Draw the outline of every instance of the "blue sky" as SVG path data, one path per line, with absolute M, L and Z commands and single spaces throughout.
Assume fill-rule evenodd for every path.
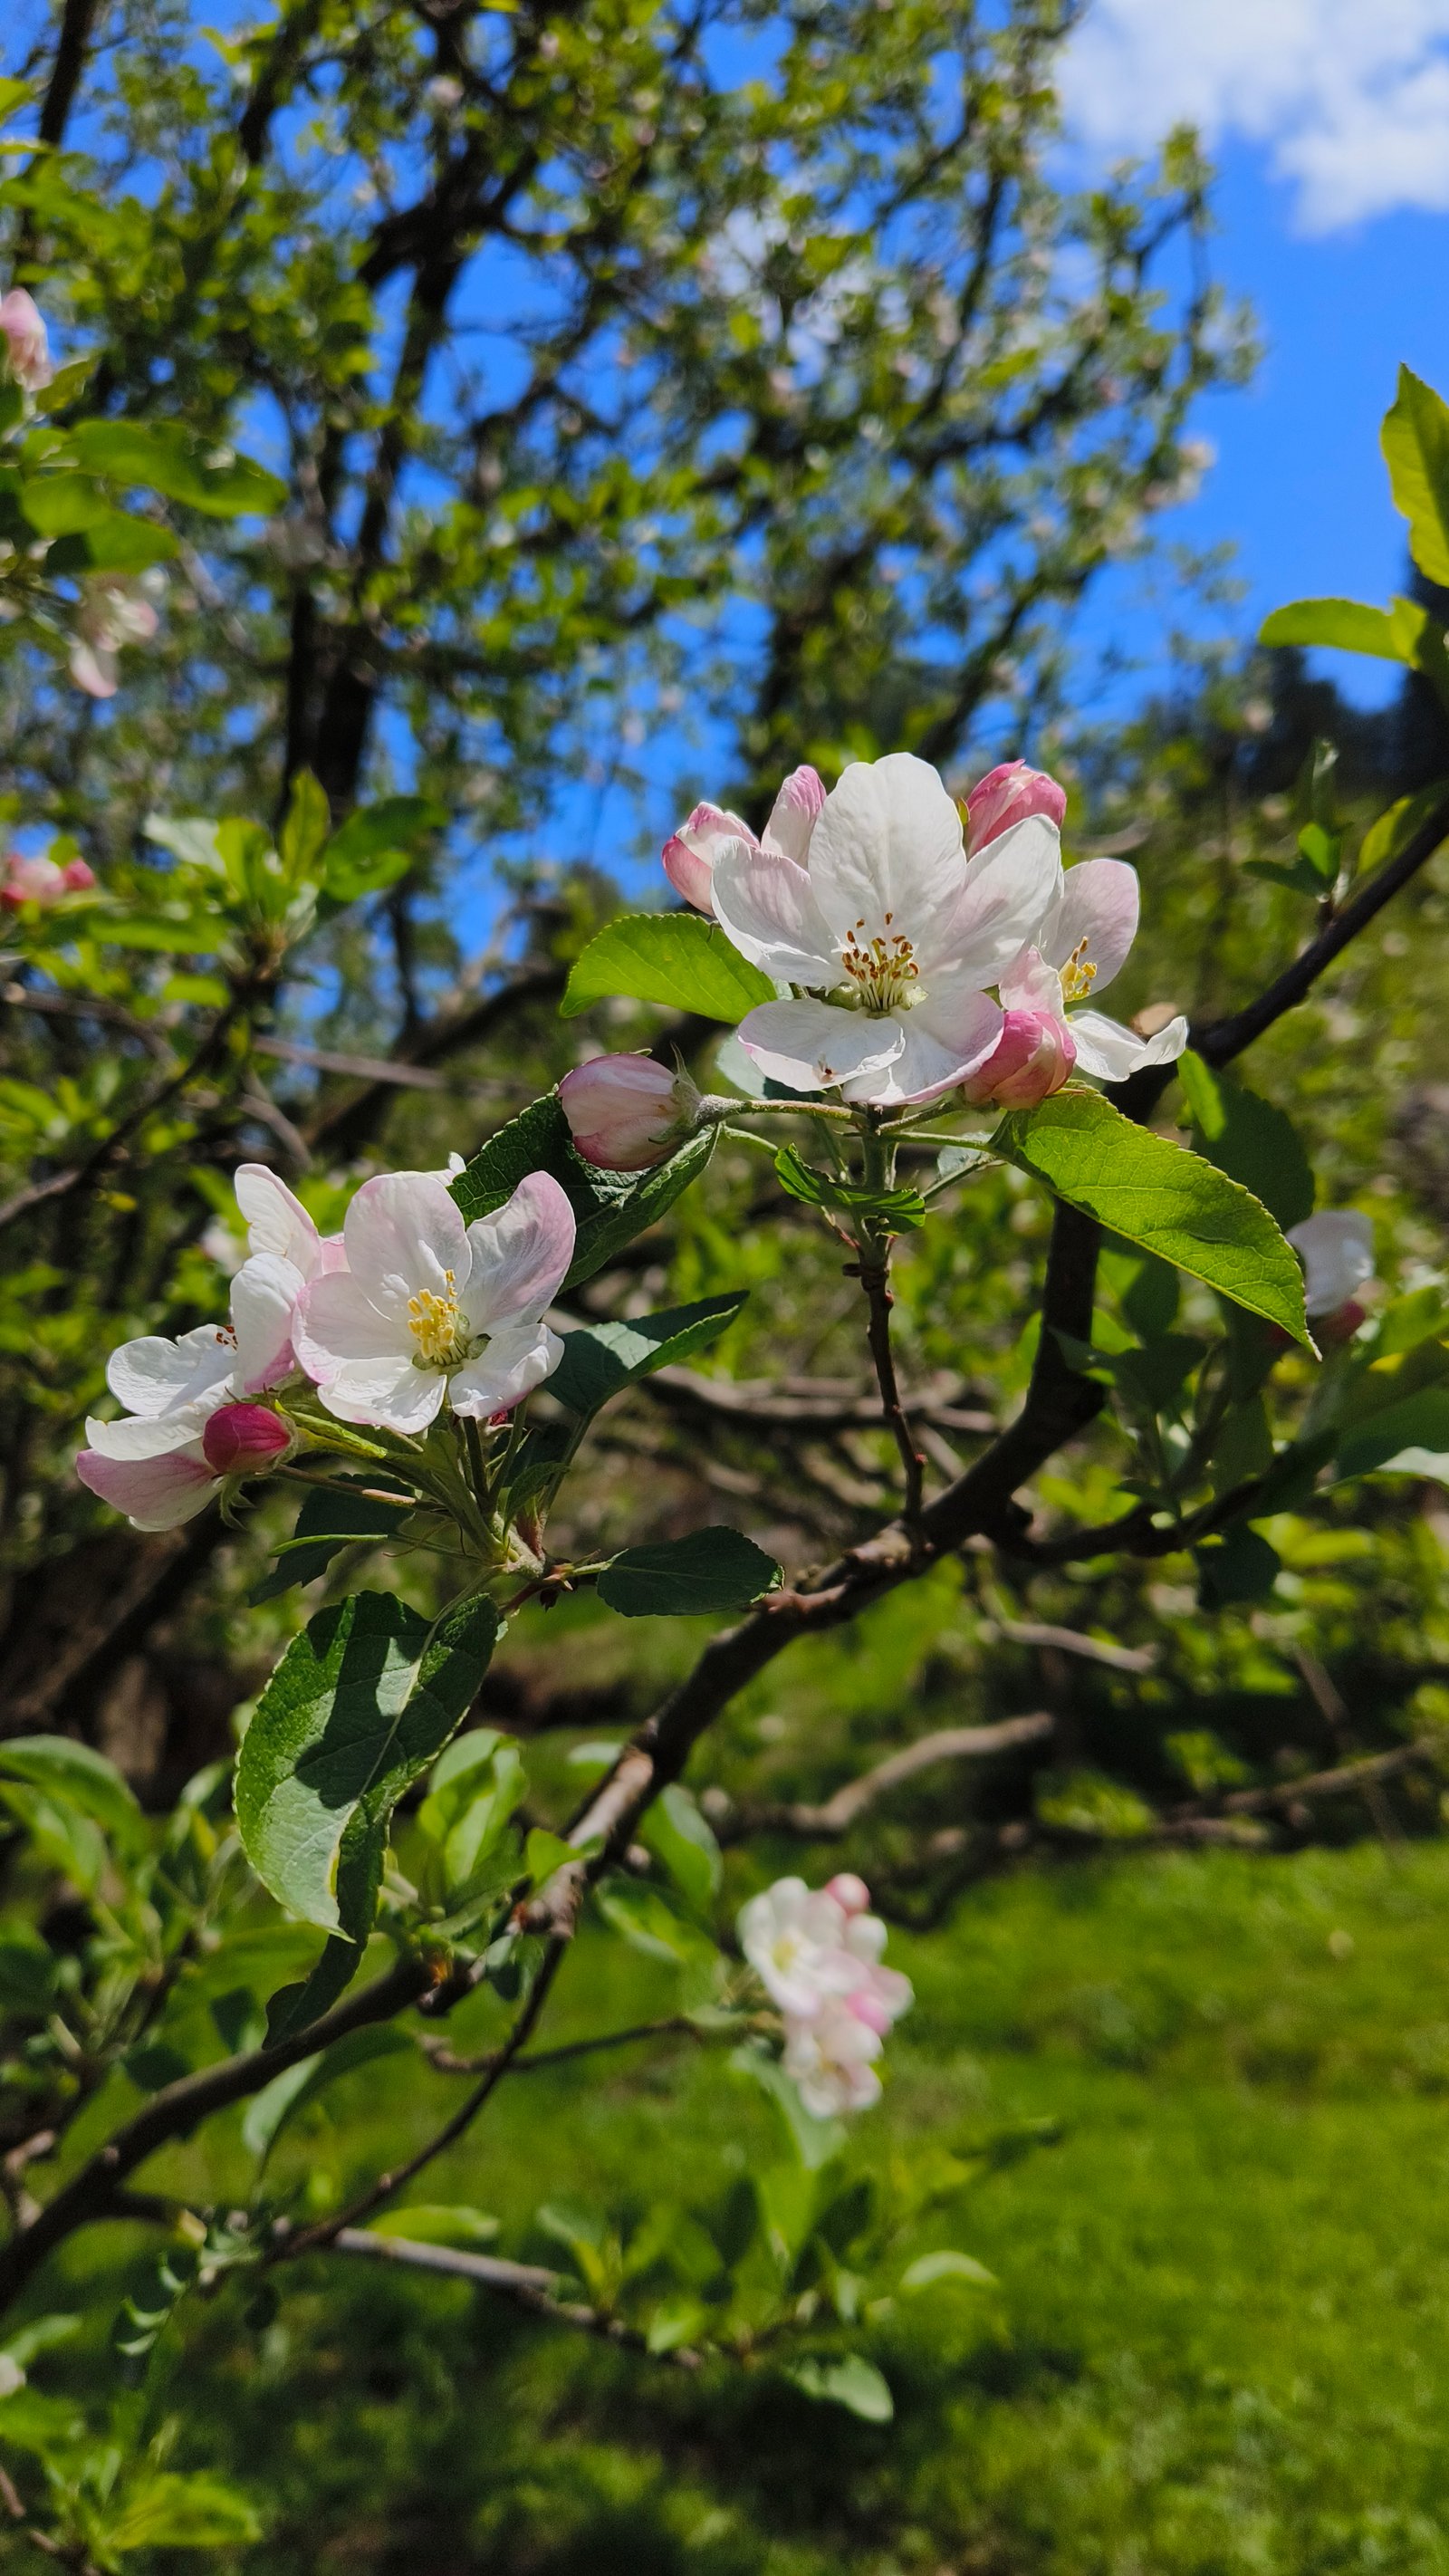
M 1391 505 L 1377 435 L 1401 359 L 1449 395 L 1449 0 L 1095 0 L 1067 65 L 1066 98 L 1076 140 L 1088 165 L 1150 148 L 1178 116 L 1196 121 L 1217 161 L 1215 267 L 1225 286 L 1254 305 L 1266 347 L 1251 386 L 1204 402 L 1195 423 L 1218 451 L 1198 498 L 1158 523 L 1163 537 L 1197 548 L 1231 542 L 1246 595 L 1225 621 L 1250 634 L 1271 607 L 1298 596 L 1335 594 L 1381 601 L 1404 581 L 1403 527 Z M 1083 626 L 1093 642 L 1126 641 L 1145 668 L 1159 667 L 1161 622 L 1127 574 L 1098 591 Z M 1335 654 L 1321 660 L 1360 701 L 1377 701 L 1396 685 L 1390 668 Z

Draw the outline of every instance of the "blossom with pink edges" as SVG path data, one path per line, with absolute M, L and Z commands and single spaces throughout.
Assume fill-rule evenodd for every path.
M 446 1401 L 456 1414 L 482 1422 L 512 1408 L 558 1365 L 564 1345 L 542 1320 L 573 1261 L 574 1215 L 562 1187 L 546 1173 L 529 1174 L 497 1212 L 466 1224 L 444 1181 L 429 1172 L 378 1175 L 357 1190 L 342 1229 L 347 1269 L 314 1276 L 298 1302 L 293 1338 L 300 1365 L 318 1385 L 325 1408 L 342 1420 L 414 1435 L 428 1428 Z
M 588 1161 L 605 1169 L 638 1171 L 659 1163 L 692 1131 L 699 1093 L 687 1076 L 670 1070 L 641 1053 L 602 1054 L 574 1068 L 559 1084 L 559 1095 L 577 1151 Z
M 735 842 L 752 851 L 767 850 L 806 864 L 813 825 L 827 800 L 824 783 L 809 764 L 798 767 L 783 781 L 762 837 L 758 838 L 738 815 L 707 802 L 699 804 L 665 844 L 660 857 L 669 881 L 688 904 L 707 915 L 712 912 L 712 884 L 715 865 L 725 849 Z
M 1059 829 L 1064 819 L 1067 799 L 1065 790 L 1047 774 L 1030 768 L 1022 758 L 999 764 L 979 780 L 966 796 L 968 856 L 973 857 L 1011 827 L 1033 815 L 1043 815 Z
M 1188 1024 L 1180 1014 L 1148 1039 L 1087 1005 L 1116 975 L 1130 951 L 1138 924 L 1140 897 L 1136 872 L 1122 861 L 1088 860 L 1057 874 L 1048 903 L 1020 953 L 1001 973 L 998 989 L 1005 1011 L 1031 1015 L 1054 1026 L 1060 1043 L 1071 1045 L 1078 1069 L 1102 1081 L 1117 1082 L 1143 1067 L 1174 1062 L 1187 1046 Z M 989 863 L 1004 843 L 992 843 L 972 868 Z
M 1066 1023 L 1046 1013 L 1008 1009 L 1004 1014 L 999 1039 L 991 1055 L 963 1087 L 963 1096 L 972 1106 L 989 1104 L 1009 1110 L 1033 1107 L 1065 1085 L 1076 1059 L 1076 1047 Z
M 785 2028 L 784 2068 L 798 2084 L 806 2107 L 820 2116 L 863 2106 L 877 2097 L 881 2083 L 873 2065 L 888 2031 L 913 2000 L 909 1980 L 883 1963 L 887 1926 L 869 1912 L 869 1891 L 855 1874 L 843 1873 L 815 1892 L 797 1877 L 785 1877 L 749 1901 L 739 1914 L 738 1931 L 744 1954 L 782 2014 Z
M 53 380 L 45 322 L 31 295 L 22 288 L 13 288 L 0 298 L 0 332 L 5 342 L 10 376 L 25 392 L 34 393 L 47 387 Z
M 756 1007 L 740 1023 L 739 1042 L 763 1074 L 798 1092 L 839 1088 L 847 1103 L 883 1106 L 932 1100 L 969 1078 L 990 1055 L 1000 1035 L 1002 1012 L 987 992 L 1032 935 L 1060 881 L 1056 826 L 1038 814 L 1012 827 L 968 866 L 959 811 L 933 768 L 909 754 L 849 765 L 812 824 L 807 867 L 783 852 L 730 840 L 715 861 L 712 890 L 715 915 L 736 949 L 795 995 Z
M 82 690 L 100 700 L 116 694 L 119 650 L 127 644 L 147 642 L 153 638 L 159 625 L 157 610 L 136 579 L 102 575 L 85 582 L 70 658 L 71 677 Z
M 5 857 L 0 885 L 0 905 L 15 911 L 30 903 L 48 909 L 69 894 L 90 891 L 97 882 L 92 868 L 80 857 L 61 864 L 44 855 L 28 856 L 12 851 Z

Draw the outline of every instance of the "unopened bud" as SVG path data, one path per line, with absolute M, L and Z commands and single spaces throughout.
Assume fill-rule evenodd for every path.
M 260 1404 L 236 1403 L 221 1407 L 209 1417 L 202 1432 L 202 1449 L 208 1464 L 217 1475 L 254 1475 L 269 1471 L 292 1446 L 292 1434 L 275 1413 Z
M 1066 792 L 1054 779 L 1018 760 L 997 765 L 983 777 L 967 795 L 968 853 L 971 857 L 1015 825 L 1033 815 L 1043 815 L 1060 828 L 1066 809 Z
M 712 878 L 717 857 L 728 843 L 742 839 L 750 849 L 758 846 L 754 834 L 737 815 L 708 803 L 700 803 L 664 845 L 661 855 L 664 872 L 677 893 L 693 908 L 707 915 L 712 914 Z
M 1064 1086 L 1077 1057 L 1067 1024 L 1046 1013 L 1008 1009 L 1003 1015 L 1001 1032 L 991 1056 L 962 1087 L 964 1097 L 972 1106 L 993 1105 L 1009 1110 L 1031 1108 Z
M 863 1914 L 870 1909 L 870 1892 L 864 1881 L 857 1874 L 846 1872 L 835 1875 L 827 1884 L 824 1892 L 829 1896 L 850 1916 Z
M 699 1095 L 689 1078 L 635 1052 L 599 1056 L 572 1070 L 559 1084 L 559 1094 L 576 1148 L 585 1159 L 607 1170 L 643 1170 L 662 1161 L 694 1127 Z

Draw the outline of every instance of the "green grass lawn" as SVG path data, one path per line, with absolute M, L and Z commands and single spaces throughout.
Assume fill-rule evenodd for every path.
M 1036 2576 L 1423 2575 L 1449 2567 L 1449 1848 L 1364 1846 L 1291 1860 L 1133 1855 L 986 1886 L 930 1941 L 892 1943 L 918 1982 L 919 2004 L 892 2045 L 892 2087 L 859 2136 L 872 2155 L 1054 2120 L 1058 2138 L 995 2169 L 935 2233 L 978 2255 L 999 2279 L 930 2346 L 901 2310 L 872 2346 L 896 2390 L 896 2422 L 878 2429 L 803 2398 L 767 2372 L 692 2379 L 520 2318 L 459 2285 L 421 2283 L 338 2262 L 289 2280 L 275 2320 L 244 2327 L 241 2292 L 226 2292 L 187 2332 L 185 2451 L 235 2471 L 270 2517 L 247 2576 L 338 2570 L 496 2576 Z M 679 2197 L 772 2145 L 767 2106 L 711 2052 L 686 2049 L 517 2083 L 425 2192 L 495 2210 L 506 2251 L 527 2248 L 530 2212 L 551 2193 Z M 293 2169 L 360 2168 L 387 2064 L 361 2075 L 288 2147 Z M 602 1939 L 587 1983 L 595 2028 L 661 2001 L 644 1963 Z

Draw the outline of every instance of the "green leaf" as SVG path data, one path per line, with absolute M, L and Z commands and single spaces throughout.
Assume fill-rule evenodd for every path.
M 560 1010 L 561 1017 L 574 1017 L 600 1000 L 626 996 L 734 1024 L 757 1005 L 776 999 L 776 985 L 733 947 L 720 926 L 691 913 L 633 915 L 611 923 L 588 944 L 572 969 Z
M 477 2247 L 491 2242 L 499 2235 L 499 2219 L 466 2205 L 409 2204 L 385 2211 L 370 2222 L 370 2232 L 386 2238 L 464 2248 Z
M 225 943 L 229 927 L 222 914 L 134 913 L 102 916 L 87 923 L 87 936 L 101 945 L 114 945 L 144 950 L 200 956 L 214 955 Z
M 224 447 L 210 447 L 177 423 L 94 420 L 80 423 L 72 436 L 73 449 L 83 468 L 124 486 L 143 486 L 208 515 L 224 518 L 277 511 L 286 504 L 287 486 L 260 466 Z
M 775 1169 L 778 1180 L 789 1195 L 807 1204 L 832 1209 L 853 1217 L 863 1215 L 877 1217 L 886 1228 L 897 1230 L 923 1225 L 926 1211 L 922 1195 L 912 1187 L 880 1190 L 840 1182 L 832 1176 L 805 1164 L 794 1145 L 786 1145 L 776 1154 Z
M 111 504 L 90 478 L 70 471 L 28 477 L 22 482 L 19 498 L 25 517 L 39 534 L 54 537 L 86 530 L 111 515 Z
M 15 1738 L 0 1744 L 0 1774 L 31 1784 L 96 1822 L 122 1851 L 136 1850 L 145 1840 L 145 1821 L 135 1796 L 115 1766 L 101 1754 L 71 1738 L 41 1735 Z
M 1449 406 L 1405 365 L 1400 365 L 1396 400 L 1383 420 L 1381 438 L 1395 505 L 1408 522 L 1410 549 L 1418 568 L 1435 584 L 1449 584 Z
M 616 1556 L 597 1582 L 599 1596 L 611 1609 L 627 1617 L 655 1615 L 707 1615 L 746 1608 L 781 1582 L 780 1565 L 741 1533 L 725 1525 L 696 1531 L 680 1539 L 636 1546 Z
M 1339 1439 L 1334 1462 L 1337 1481 L 1377 1472 L 1417 1474 L 1449 1482 L 1449 1387 L 1430 1386 L 1388 1405 L 1365 1420 L 1357 1422 Z
M 1284 1112 L 1210 1067 L 1190 1049 L 1178 1061 L 1177 1072 L 1192 1113 L 1197 1151 L 1260 1200 L 1281 1228 L 1289 1229 L 1311 1214 L 1315 1191 L 1314 1176 L 1293 1123 Z
M 119 511 L 108 511 L 106 515 L 86 528 L 82 541 L 87 571 L 132 576 L 158 563 L 174 559 L 180 551 L 180 541 L 173 532 L 156 522 Z M 53 555 L 50 561 L 53 568 L 61 568 Z
M 578 1849 L 563 1838 L 545 1828 L 534 1828 L 528 1832 L 524 1850 L 524 1869 L 537 1890 L 561 1868 L 577 1862 L 580 1856 Z
M 289 881 L 298 885 L 309 876 L 329 836 L 330 812 L 327 796 L 312 771 L 302 768 L 293 778 L 288 806 L 278 836 L 278 850 Z
M 723 1864 L 718 1842 L 692 1794 L 679 1783 L 671 1783 L 647 1812 L 639 1828 L 639 1839 L 658 1860 L 687 1901 L 701 1914 L 706 1913 L 721 1883 Z
M 105 2552 L 125 2554 L 142 2548 L 233 2548 L 257 2542 L 262 2538 L 262 2523 L 252 2504 L 238 2491 L 208 2473 L 164 2472 L 153 2474 L 141 2487 L 132 2486 L 114 2517 L 102 2517 L 101 2537 Z
M 718 1954 L 713 1941 L 664 1889 L 617 1873 L 606 1877 L 594 1890 L 594 1901 L 602 1917 L 629 1945 L 645 1955 L 688 1969 L 712 1968 Z
M 278 1547 L 278 1564 L 252 1588 L 247 1599 L 255 1605 L 318 1577 L 343 1547 L 391 1539 L 415 1507 L 411 1501 L 389 1502 L 359 1481 L 345 1489 L 334 1486 L 306 1495 L 291 1538 Z
M 548 1393 L 580 1415 L 589 1416 L 623 1388 L 663 1366 L 679 1363 L 716 1340 L 740 1312 L 748 1292 L 743 1290 L 648 1316 L 588 1326 L 564 1335 L 564 1357 L 548 1382 Z
M 711 1125 L 692 1137 L 667 1161 L 640 1175 L 609 1174 L 586 1165 L 573 1149 L 567 1119 L 555 1092 L 537 1100 L 493 1136 L 449 1187 L 466 1221 L 490 1213 L 507 1200 L 527 1172 L 547 1170 L 564 1188 L 576 1215 L 577 1235 L 574 1259 L 564 1284 L 565 1289 L 593 1276 L 648 1227 L 658 1221 L 706 1167 L 717 1141 L 718 1130 Z
M 470 1601 L 433 1626 L 388 1594 L 366 1593 L 318 1614 L 288 1648 L 262 1695 L 237 1759 L 236 1816 L 247 1857 L 274 1897 L 305 1919 L 360 1943 L 372 1921 L 365 1894 L 352 1921 L 340 1912 L 338 1882 L 344 1835 L 356 1816 L 369 1867 L 356 1863 L 360 1879 L 376 1876 L 395 1799 L 435 1758 L 461 1722 L 483 1679 L 498 1631 L 498 1613 L 488 1600 Z
M 385 2056 L 415 2053 L 412 2037 L 395 2026 L 385 2025 L 350 2031 L 324 2051 L 283 2070 L 250 2101 L 242 2123 L 242 2139 L 249 2153 L 265 2163 L 287 2123 L 339 2078 Z
M 1442 814 L 1444 832 L 1449 836 L 1449 779 L 1439 779 L 1413 795 L 1399 799 L 1374 822 L 1366 834 L 1360 850 L 1358 864 L 1361 871 L 1368 872 L 1393 859 L 1436 813 Z
M 1408 663 L 1414 659 L 1391 612 L 1338 597 L 1298 601 L 1272 612 L 1260 628 L 1259 641 L 1266 646 L 1294 646 L 1335 648 Z
M 1199 1580 L 1199 1602 L 1208 1609 L 1264 1599 L 1271 1593 L 1282 1561 L 1270 1542 L 1248 1524 L 1238 1524 L 1221 1539 L 1193 1549 Z
M 1304 1313 L 1302 1271 L 1292 1250 L 1262 1203 L 1201 1157 L 1132 1123 L 1099 1093 L 1067 1089 L 1029 1111 L 1009 1114 L 993 1139 L 993 1149 L 1116 1233 L 1162 1257 L 1313 1349 Z
M 808 2358 L 789 2367 L 784 2374 L 792 2384 L 810 2398 L 839 2405 L 866 2422 L 881 2424 L 892 2420 L 894 2408 L 890 2387 L 877 2367 L 858 2354 L 834 2361 Z

